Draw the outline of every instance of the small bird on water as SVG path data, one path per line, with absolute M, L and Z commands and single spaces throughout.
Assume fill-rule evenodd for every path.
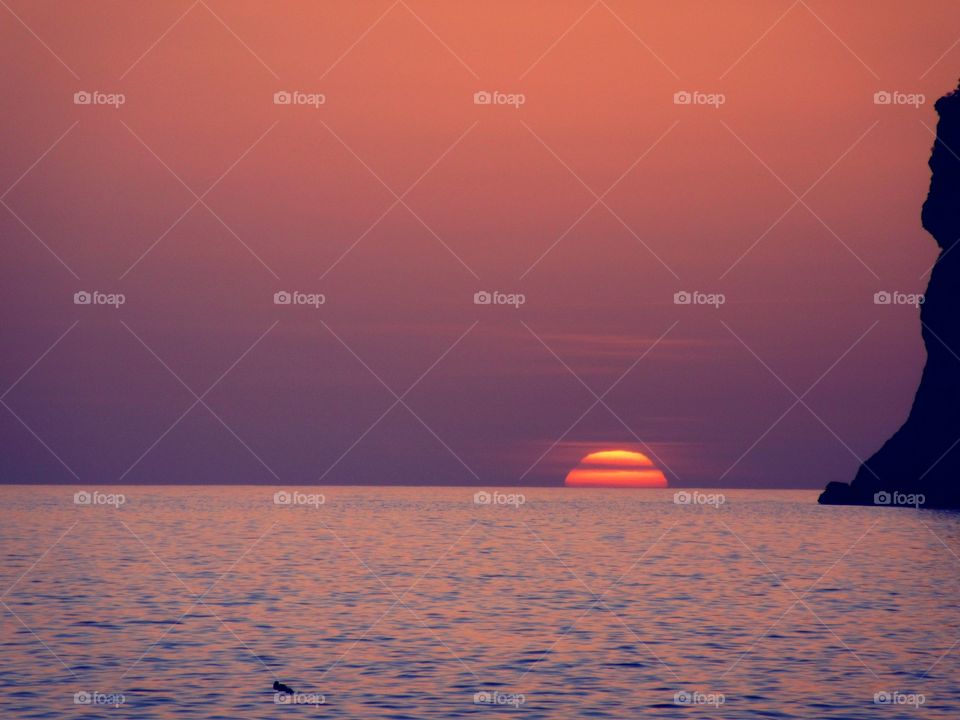
M 274 681 L 273 686 L 274 691 L 284 693 L 291 694 L 295 694 L 294 690 L 288 686 L 278 681 Z

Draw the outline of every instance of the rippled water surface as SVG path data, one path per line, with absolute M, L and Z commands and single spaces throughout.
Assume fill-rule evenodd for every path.
M 472 488 L 301 488 L 315 504 L 275 504 L 273 487 L 101 487 L 102 493 L 123 493 L 124 504 L 74 504 L 75 487 L 1 487 L 2 606 L 0 716 L 7 718 L 131 717 L 264 718 L 303 716 L 358 718 L 433 718 L 488 714 L 539 717 L 791 718 L 960 717 L 960 611 L 960 514 L 899 509 L 818 507 L 813 492 L 725 491 L 724 505 L 676 505 L 671 491 L 521 489 L 523 504 L 476 504 Z M 270 687 L 276 678 L 304 695 L 276 697 Z

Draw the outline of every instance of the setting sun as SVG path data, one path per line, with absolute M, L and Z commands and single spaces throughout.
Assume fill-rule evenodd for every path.
M 605 450 L 591 453 L 584 457 L 575 468 L 567 474 L 564 485 L 571 487 L 622 487 L 645 488 L 663 488 L 669 485 L 663 474 L 646 455 L 635 451 L 619 450 Z

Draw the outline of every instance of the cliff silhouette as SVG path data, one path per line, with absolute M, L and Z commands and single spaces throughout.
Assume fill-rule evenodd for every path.
M 952 252 L 954 245 L 960 242 L 960 92 L 959 88 L 938 100 L 934 106 L 939 115 L 937 134 L 929 164 L 932 174 L 929 192 L 921 213 L 922 224 L 940 246 L 940 253 L 932 272 L 920 313 L 922 338 L 926 349 L 927 360 L 911 410 L 905 423 L 874 455 L 861 465 L 852 483 L 830 482 L 819 498 L 820 504 L 904 505 L 934 508 L 960 508 L 960 252 Z M 903 500 L 903 495 L 923 495 L 922 502 Z

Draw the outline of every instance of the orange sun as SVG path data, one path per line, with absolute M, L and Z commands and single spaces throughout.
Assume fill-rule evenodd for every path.
M 591 453 L 584 457 L 576 467 L 567 474 L 564 485 L 571 487 L 621 487 L 644 488 L 663 488 L 668 486 L 666 478 L 647 456 L 638 452 L 622 450 L 605 450 Z

